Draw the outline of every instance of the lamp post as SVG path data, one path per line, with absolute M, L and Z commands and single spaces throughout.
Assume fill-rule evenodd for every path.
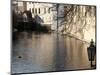
M 94 59 L 96 55 L 96 48 L 94 44 L 93 39 L 91 39 L 90 45 L 87 49 L 88 54 L 88 58 L 90 62 L 91 66 L 91 68 L 95 68 L 96 64 L 94 66 L 93 63 Z
M 59 5 L 58 3 L 56 8 L 57 10 L 57 34 L 58 32 L 58 27 L 59 21 L 58 23 L 59 19 L 58 21 L 59 9 L 58 11 L 59 7 Z

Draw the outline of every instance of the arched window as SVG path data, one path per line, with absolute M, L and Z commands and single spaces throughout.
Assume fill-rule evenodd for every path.
M 35 14 L 37 14 L 37 8 L 35 8 Z
M 48 8 L 48 13 L 50 13 L 50 8 Z
M 31 8 L 29 8 L 29 11 L 31 11 Z
M 28 3 L 31 4 L 31 2 Z
M 38 12 L 40 15 L 40 8 L 38 8 Z
M 44 8 L 44 14 L 46 14 L 46 8 Z
M 34 8 L 32 8 L 32 13 L 34 13 Z

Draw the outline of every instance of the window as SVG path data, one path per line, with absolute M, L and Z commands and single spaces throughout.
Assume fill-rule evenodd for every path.
M 50 13 L 50 7 L 48 10 L 48 13 Z
M 32 8 L 32 13 L 34 13 L 34 8 Z
M 31 4 L 31 2 L 28 3 Z
M 40 15 L 40 9 L 39 7 L 38 12 Z
M 46 12 L 46 8 L 44 8 L 44 15 Z
M 37 15 L 37 8 L 35 8 L 35 12 Z
M 31 8 L 29 8 L 29 11 L 31 11 Z

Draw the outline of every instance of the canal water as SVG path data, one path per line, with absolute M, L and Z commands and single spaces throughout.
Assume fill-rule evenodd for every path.
M 87 46 L 88 47 L 86 43 L 79 40 L 75 38 L 59 34 L 52 33 L 46 34 L 40 33 L 42 34 L 38 34 L 30 32 L 16 32 L 16 34 L 14 34 L 15 38 L 13 41 L 12 46 L 12 62 L 11 66 L 12 70 L 12 73 L 26 73 L 37 72 L 60 71 L 71 70 L 88 69 L 90 68 L 90 64 L 88 60 L 87 50 Z

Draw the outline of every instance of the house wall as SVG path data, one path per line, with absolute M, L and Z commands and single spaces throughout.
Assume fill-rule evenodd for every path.
M 51 27 L 52 21 L 53 20 L 52 15 L 53 17 L 51 9 L 52 5 L 52 4 L 38 3 L 31 2 L 27 2 L 27 10 L 31 10 L 32 14 L 32 16 L 34 19 L 36 15 L 41 18 L 42 21 L 43 19 L 43 22 L 41 22 L 42 25 L 45 25 Z M 39 19 L 36 19 L 38 23 L 39 22 L 40 24 Z
M 43 25 L 50 27 L 51 30 L 51 26 L 53 23 L 52 24 L 53 16 L 52 18 L 53 15 L 51 10 L 52 4 L 39 3 L 33 2 L 28 2 L 22 1 L 24 2 L 18 2 L 18 11 L 24 12 L 26 10 L 31 10 L 32 15 L 33 19 L 34 17 L 37 22 L 42 24 Z M 36 17 L 37 16 L 39 17 Z M 40 21 L 40 19 L 41 19 L 41 20 Z M 41 21 L 42 21 L 42 22 L 41 23 Z

